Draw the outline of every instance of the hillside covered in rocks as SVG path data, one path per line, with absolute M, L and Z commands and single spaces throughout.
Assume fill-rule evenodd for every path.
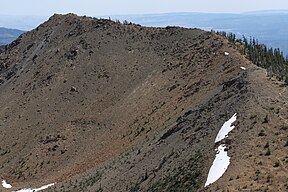
M 288 191 L 288 165 L 287 149 L 288 145 L 288 112 L 286 107 L 288 100 L 288 94 L 285 83 L 267 77 L 265 70 L 258 67 L 249 61 L 230 45 L 226 38 L 197 29 L 188 29 L 177 27 L 156 28 L 85 17 L 69 15 L 55 15 L 35 29 L 25 33 L 9 45 L 1 48 L 0 59 L 0 172 L 1 178 L 11 184 L 12 188 L 1 188 L 1 192 L 29 188 L 37 188 L 50 183 L 56 183 L 47 191 L 104 191 L 214 191 Z M 230 165 L 221 178 L 208 186 L 204 187 L 209 170 L 215 157 L 215 139 L 222 125 L 232 117 L 237 112 L 237 120 L 232 124 L 236 127 L 229 133 L 229 137 L 221 141 L 225 146 L 230 159 Z

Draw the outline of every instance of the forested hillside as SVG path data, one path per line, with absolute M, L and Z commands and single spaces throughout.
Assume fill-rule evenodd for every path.
M 213 32 L 215 33 L 222 36 L 226 37 L 235 48 L 248 59 L 258 66 L 259 66 L 266 69 L 267 71 L 267 75 L 271 77 L 271 76 L 275 76 L 281 80 L 284 80 L 287 84 L 288 82 L 288 56 L 285 57 L 284 53 L 278 48 L 270 48 L 264 44 L 260 44 L 257 39 L 250 37 L 250 39 L 247 39 L 244 35 L 241 40 L 241 38 L 237 38 L 235 34 L 231 33 L 221 32 Z

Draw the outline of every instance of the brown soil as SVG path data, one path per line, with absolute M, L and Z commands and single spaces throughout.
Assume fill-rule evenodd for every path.
M 27 33 L 4 49 L 0 55 L 1 72 L 0 101 L 0 147 L 0 175 L 13 185 L 14 189 L 30 186 L 37 187 L 49 183 L 58 182 L 51 191 L 174 191 L 225 191 L 287 191 L 288 165 L 287 147 L 288 113 L 286 109 L 288 92 L 282 82 L 267 77 L 264 70 L 257 67 L 243 57 L 222 37 L 196 29 L 187 29 L 175 27 L 159 28 L 148 28 L 133 24 L 124 25 L 107 20 L 101 20 L 70 14 L 66 15 L 55 15 L 34 30 Z M 214 139 L 222 124 L 236 112 L 238 116 L 236 127 L 231 133 L 227 141 L 231 158 L 231 163 L 226 173 L 216 182 L 207 188 L 203 187 L 210 167 L 215 156 L 214 147 Z M 224 55 L 225 51 L 230 52 L 229 56 Z M 241 65 L 248 70 L 240 70 Z

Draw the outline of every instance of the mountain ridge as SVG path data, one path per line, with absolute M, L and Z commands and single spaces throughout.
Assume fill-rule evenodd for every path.
M 273 190 L 285 191 L 287 167 L 285 153 L 285 109 L 281 107 L 287 100 L 286 88 L 282 82 L 266 77 L 265 70 L 255 66 L 230 45 L 226 38 L 197 29 L 188 29 L 177 27 L 156 28 L 152 27 L 144 27 L 134 24 L 123 24 L 103 19 L 96 19 L 69 14 L 67 15 L 55 15 L 35 29 L 24 34 L 0 53 L 1 71 L 0 117 L 1 123 L 1 177 L 11 183 L 14 188 L 23 188 L 28 185 L 34 188 L 48 183 L 57 183 L 47 191 L 177 191 L 207 191 L 247 189 L 255 190 L 267 188 Z M 228 152 L 231 157 L 231 164 L 227 171 L 216 183 L 204 189 L 204 184 L 215 155 L 214 150 L 214 140 L 220 128 L 236 111 L 239 116 L 233 130 L 225 142 L 228 146 Z M 273 167 L 273 162 L 281 157 L 280 167 Z M 268 157 L 262 153 L 268 149 L 272 152 Z M 273 178 L 266 182 L 268 175 Z M 266 141 L 271 141 L 266 148 Z
M 233 33 L 240 37 L 244 36 L 249 37 L 254 37 L 259 40 L 259 42 L 263 43 L 270 47 L 279 48 L 287 55 L 288 48 L 286 43 L 288 40 L 286 35 L 287 31 L 287 27 L 284 27 L 286 22 L 287 12 L 265 12 L 242 13 L 176 13 L 160 14 L 134 15 L 110 16 L 111 18 L 121 20 L 121 21 L 125 20 L 140 24 L 146 26 L 166 27 L 167 25 L 174 26 L 172 25 L 179 26 L 190 28 L 200 28 L 209 31 L 213 30 L 218 31 L 232 32 Z

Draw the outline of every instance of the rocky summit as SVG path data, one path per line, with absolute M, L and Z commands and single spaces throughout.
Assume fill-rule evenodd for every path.
M 0 191 L 14 191 L 26 188 L 37 188 L 52 183 L 46 191 L 104 192 L 121 191 L 178 192 L 208 191 L 288 191 L 288 121 L 288 92 L 285 84 L 272 77 L 268 77 L 265 70 L 256 66 L 237 51 L 226 38 L 206 31 L 176 27 L 157 28 L 145 27 L 127 22 L 122 23 L 104 19 L 68 15 L 55 15 L 35 29 L 25 33 L 12 43 L 0 49 L 0 130 L 0 171 L 1 179 L 10 184 L 12 188 L 2 187 Z M 214 182 L 205 186 L 209 171 L 213 163 L 220 142 L 230 158 L 230 164 L 222 176 Z M 222 125 L 231 118 L 236 113 L 238 118 L 232 124 L 235 128 L 223 140 L 215 143 L 215 139 Z

